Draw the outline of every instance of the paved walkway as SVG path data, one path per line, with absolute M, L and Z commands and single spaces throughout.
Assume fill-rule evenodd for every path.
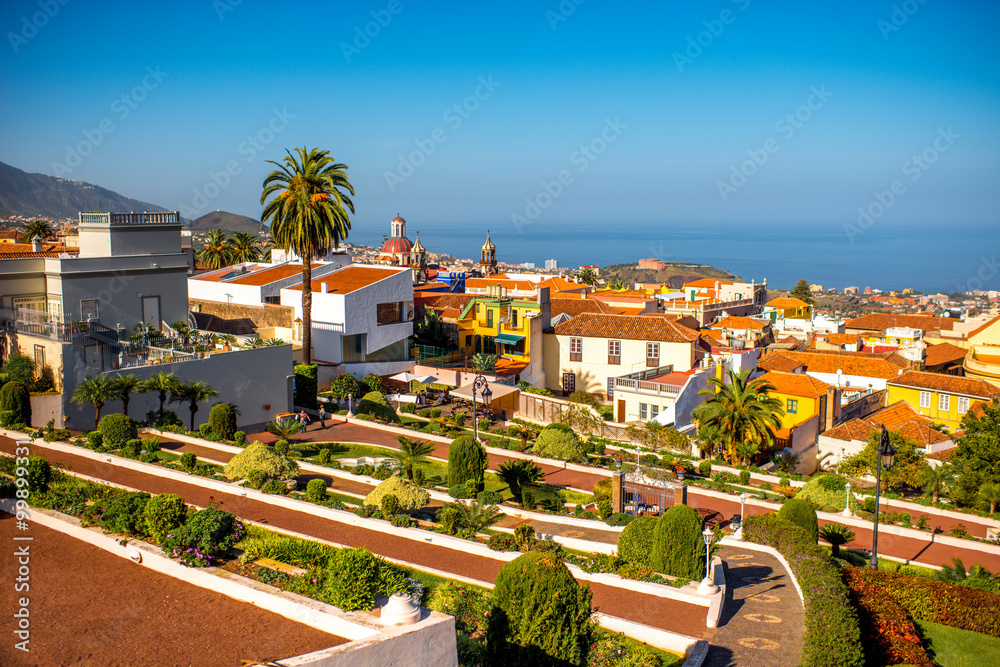
M 711 647 L 704 665 L 708 667 L 768 667 L 799 664 L 802 648 L 804 624 L 802 603 L 784 567 L 770 554 L 727 546 L 720 553 L 726 564 L 727 595 L 719 626 L 709 638 Z
M 188 503 L 204 506 L 214 500 L 224 509 L 244 518 L 349 546 L 364 547 L 385 556 L 485 582 L 493 582 L 504 562 L 436 545 L 425 544 L 406 538 L 320 518 L 292 509 L 241 496 L 235 486 L 231 493 L 204 489 L 197 485 L 197 478 L 192 478 L 192 483 L 177 481 L 92 460 L 79 455 L 46 449 L 44 445 L 32 445 L 32 454 L 43 453 L 48 460 L 59 463 L 76 472 L 156 494 L 167 492 L 178 494 Z M 603 613 L 698 638 L 705 635 L 707 608 L 700 606 L 590 582 L 594 606 Z M 14 442 L 8 438 L 0 438 L 0 451 L 13 452 Z

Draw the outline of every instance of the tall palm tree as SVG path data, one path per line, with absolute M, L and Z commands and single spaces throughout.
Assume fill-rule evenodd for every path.
M 219 229 L 213 229 L 208 232 L 204 246 L 197 252 L 197 259 L 200 264 L 208 269 L 219 269 L 233 264 L 233 254 L 226 233 Z
M 143 384 L 143 392 L 154 392 L 158 394 L 159 400 L 159 411 L 162 412 L 167 399 L 167 393 L 174 391 L 180 379 L 173 373 L 161 372 L 151 374 Z
M 128 413 L 130 398 L 132 393 L 145 393 L 145 384 L 140 378 L 132 374 L 118 374 L 112 378 L 113 387 L 117 398 L 122 401 L 123 407 L 123 413 L 128 417 Z
M 543 476 L 543 472 L 539 466 L 532 461 L 521 459 L 512 459 L 501 464 L 498 469 L 498 476 L 500 480 L 507 484 L 515 501 L 520 505 L 522 501 L 522 487 L 540 480 Z
M 995 513 L 998 504 L 1000 504 L 1000 483 L 987 482 L 981 485 L 978 494 L 981 498 L 989 504 L 989 511 L 991 515 Z
M 77 386 L 71 398 L 73 402 L 80 404 L 93 404 L 95 408 L 95 418 L 94 429 L 97 429 L 102 409 L 106 402 L 117 399 L 118 395 L 112 379 L 105 376 L 88 376 Z
M 303 147 L 294 149 L 297 156 L 288 151 L 282 163 L 267 161 L 278 167 L 265 178 L 260 201 L 264 208 L 261 220 L 270 222 L 270 230 L 276 245 L 295 252 L 302 261 L 302 305 L 303 335 L 302 364 L 311 364 L 311 309 L 312 303 L 311 260 L 323 254 L 332 247 L 338 248 L 341 241 L 346 239 L 351 226 L 347 211 L 354 213 L 354 205 L 347 193 L 354 194 L 354 187 L 348 182 L 347 166 L 333 161 L 328 152 Z
M 203 381 L 179 381 L 173 390 L 170 400 L 171 402 L 188 403 L 191 415 L 190 420 L 190 430 L 194 431 L 194 424 L 195 416 L 198 410 L 198 403 L 219 395 L 218 391 Z
M 400 448 L 398 452 L 393 452 L 392 456 L 397 459 L 408 480 L 413 481 L 415 466 L 428 460 L 427 458 L 434 450 L 434 445 L 423 441 L 415 441 L 403 435 L 398 435 L 397 440 L 400 444 Z
M 923 488 L 925 495 L 932 495 L 932 505 L 937 505 L 941 493 L 945 492 L 953 477 L 953 472 L 950 466 L 946 464 L 937 467 L 929 466 L 924 467 L 918 474 L 916 480 L 919 485 Z
M 577 278 L 581 283 L 592 286 L 596 284 L 597 280 L 597 275 L 590 267 L 586 267 L 578 273 Z
M 774 386 L 762 379 L 749 380 L 749 371 L 736 372 L 731 370 L 727 372 L 728 383 L 714 377 L 709 380 L 709 386 L 698 393 L 711 397 L 692 412 L 699 424 L 705 424 L 712 428 L 716 428 L 730 461 L 736 463 L 736 444 L 749 440 L 757 444 L 760 449 L 765 449 L 774 443 L 774 431 L 779 428 L 784 411 L 780 400 L 770 396 L 769 392 L 775 390 Z
M 54 235 L 54 229 L 50 220 L 42 219 L 34 219 L 23 224 L 22 243 L 31 243 L 34 237 L 37 236 L 43 241 Z
M 234 263 L 253 262 L 259 261 L 261 256 L 261 249 L 259 244 L 259 240 L 256 234 L 241 232 L 232 235 L 228 240 L 231 258 Z

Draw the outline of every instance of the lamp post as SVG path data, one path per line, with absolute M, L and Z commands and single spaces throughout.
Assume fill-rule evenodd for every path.
M 742 531 L 745 515 L 745 503 L 749 496 L 745 491 L 739 495 L 741 509 L 740 514 L 740 522 L 738 527 L 734 534 L 735 539 L 739 540 L 743 540 Z
M 848 480 L 845 484 L 846 497 L 845 508 L 842 512 L 841 516 L 848 518 L 852 516 L 852 512 L 850 509 L 849 505 L 851 497 L 851 488 L 850 483 Z
M 877 547 L 878 539 L 879 499 L 880 491 L 880 474 L 883 467 L 887 470 L 891 469 L 894 459 L 895 451 L 889 441 L 889 437 L 886 429 L 883 423 L 879 438 L 879 444 L 877 452 L 876 471 L 875 510 L 872 547 L 870 562 L 869 567 L 874 570 L 878 569 Z
M 474 439 L 479 443 L 478 430 L 478 424 L 479 420 L 477 412 L 476 401 L 476 395 L 478 390 L 482 395 L 484 405 L 488 405 L 492 396 L 492 392 L 489 387 L 488 381 L 481 373 L 474 378 L 472 386 L 473 412 L 473 419 Z
M 348 393 L 349 407 L 346 417 L 354 417 L 353 408 L 353 395 L 351 392 Z
M 714 580 L 711 576 L 710 548 L 713 536 L 713 531 L 707 525 L 702 533 L 703 540 L 706 548 L 706 576 L 700 583 L 698 587 L 698 593 L 705 595 L 710 595 L 718 592 L 718 587 L 714 584 Z

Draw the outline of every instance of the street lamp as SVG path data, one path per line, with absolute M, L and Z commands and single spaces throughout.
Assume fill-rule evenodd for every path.
M 848 518 L 852 516 L 852 512 L 849 507 L 851 496 L 851 489 L 850 482 L 846 480 L 845 485 L 846 496 L 845 509 L 842 511 L 841 516 Z
M 492 395 L 492 391 L 490 390 L 488 381 L 483 375 L 479 374 L 475 378 L 472 385 L 473 413 L 473 420 L 474 438 L 479 443 L 478 430 L 478 423 L 479 421 L 476 404 L 476 395 L 478 390 L 481 393 L 484 405 L 489 405 Z
M 748 493 L 744 492 L 739 495 L 741 509 L 740 514 L 740 520 L 739 525 L 734 534 L 735 539 L 742 540 L 742 529 L 745 517 L 745 501 L 749 498 Z
M 883 467 L 887 470 L 891 469 L 894 461 L 895 450 L 890 443 L 887 431 L 883 423 L 879 438 L 879 444 L 877 452 L 876 471 L 875 508 L 872 548 L 869 567 L 874 570 L 878 569 L 877 547 L 878 537 L 878 525 L 880 482 L 880 474 Z
M 710 549 L 713 537 L 713 532 L 711 528 L 706 526 L 704 531 L 701 533 L 706 547 L 706 576 L 700 583 L 698 587 L 698 593 L 705 595 L 710 595 L 718 592 L 718 587 L 714 584 L 714 580 L 711 576 Z

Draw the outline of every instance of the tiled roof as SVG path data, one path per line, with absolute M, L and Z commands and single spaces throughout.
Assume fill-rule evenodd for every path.
M 769 382 L 774 386 L 777 393 L 814 398 L 825 396 L 832 387 L 828 384 L 802 373 L 790 373 L 775 371 L 771 371 L 758 378 Z
M 399 270 L 385 269 L 365 266 L 353 265 L 344 268 L 312 281 L 311 287 L 314 294 L 322 293 L 322 284 L 327 284 L 329 294 L 346 294 L 399 274 Z M 302 291 L 302 284 L 293 287 L 292 289 Z
M 929 315 L 917 315 L 895 314 L 874 313 L 861 316 L 847 321 L 845 327 L 851 329 L 861 329 L 877 331 L 883 331 L 891 327 L 907 327 L 925 331 L 952 330 L 955 323 L 961 321 L 957 319 L 940 317 Z
M 303 267 L 302 264 L 283 264 L 278 266 L 251 273 L 245 276 L 227 282 L 233 284 L 253 286 L 261 286 L 266 285 L 295 276 L 301 275 Z M 313 269 L 319 268 L 320 264 L 316 263 L 311 265 Z
M 699 336 L 698 332 L 677 324 L 664 318 L 652 317 L 582 313 L 565 322 L 558 324 L 555 328 L 556 335 L 563 335 L 598 338 L 655 341 L 674 343 L 688 343 L 697 340 Z
M 737 316 L 729 316 L 718 321 L 710 326 L 711 329 L 727 329 L 742 330 L 751 329 L 757 331 L 761 331 L 765 328 L 766 324 L 753 318 Z
M 723 286 L 733 285 L 733 282 L 721 279 L 711 278 L 702 278 L 690 282 L 684 283 L 683 287 L 688 288 L 688 287 L 705 288 L 715 288 L 716 284 Z
M 758 368 L 768 371 L 793 372 L 794 370 L 802 367 L 803 363 L 780 353 L 776 353 L 768 356 L 758 363 Z
M 33 251 L 33 245 L 29 243 L 0 243 L 0 259 L 5 258 L 44 257 L 57 257 L 59 253 L 66 252 L 66 248 L 63 243 L 45 242 L 41 244 L 41 251 L 37 252 Z
M 988 398 L 995 396 L 1000 396 L 1000 389 L 982 380 L 922 371 L 907 371 L 899 377 L 891 381 L 890 384 L 904 386 L 975 397 Z
M 1000 321 L 1000 316 L 998 316 L 986 322 L 974 330 L 967 333 L 965 338 L 970 338 L 975 335 L 979 334 L 987 328 Z
M 643 291 L 633 290 L 600 290 L 592 293 L 591 298 L 600 299 L 607 301 L 614 301 L 618 299 L 638 299 L 645 300 L 653 298 Z
M 779 341 L 777 343 L 799 346 L 803 343 L 803 341 L 793 336 L 789 335 Z
M 566 314 L 572 317 L 584 313 L 609 314 L 619 314 L 618 309 L 613 308 L 602 302 L 590 299 L 572 298 L 555 298 L 550 301 L 551 316 L 554 317 L 561 314 Z
M 810 305 L 805 302 L 795 298 L 785 297 L 778 297 L 765 304 L 765 305 L 770 307 L 783 309 L 808 307 Z
M 439 293 L 430 293 L 419 295 L 418 300 L 427 306 L 435 309 L 456 308 L 461 310 L 476 296 L 465 294 Z
M 826 336 L 826 339 L 829 343 L 837 345 L 854 344 L 858 343 L 859 338 L 859 334 L 849 334 L 831 333 Z
M 926 454 L 925 458 L 933 459 L 947 462 L 951 460 L 953 454 L 957 452 L 957 447 L 952 447 L 927 454 Z
M 929 345 L 926 350 L 925 367 L 931 367 L 954 362 L 961 362 L 965 357 L 969 350 L 947 343 L 933 345 Z
M 196 327 L 198 330 L 211 332 L 220 334 L 243 335 L 250 335 L 256 332 L 256 328 L 253 322 L 250 318 L 244 318 L 224 319 L 211 314 L 206 313 L 192 312 L 191 315 L 195 321 Z
M 932 421 L 916 412 L 910 405 L 902 400 L 862 419 L 853 419 L 826 431 L 825 436 L 847 441 L 851 440 L 864 441 L 881 430 L 883 424 L 889 431 L 898 431 L 905 437 L 924 447 L 930 444 L 935 444 L 951 441 L 952 437 L 929 427 Z
M 15 230 L 0 230 L 0 239 L 8 240 L 7 239 L 15 241 L 22 237 L 22 232 Z
M 806 367 L 807 372 L 836 374 L 838 370 L 847 375 L 885 379 L 895 378 L 899 374 L 900 366 L 881 355 L 865 353 L 858 353 L 831 351 L 815 351 L 805 352 L 794 350 L 786 350 L 779 353 L 800 362 Z

